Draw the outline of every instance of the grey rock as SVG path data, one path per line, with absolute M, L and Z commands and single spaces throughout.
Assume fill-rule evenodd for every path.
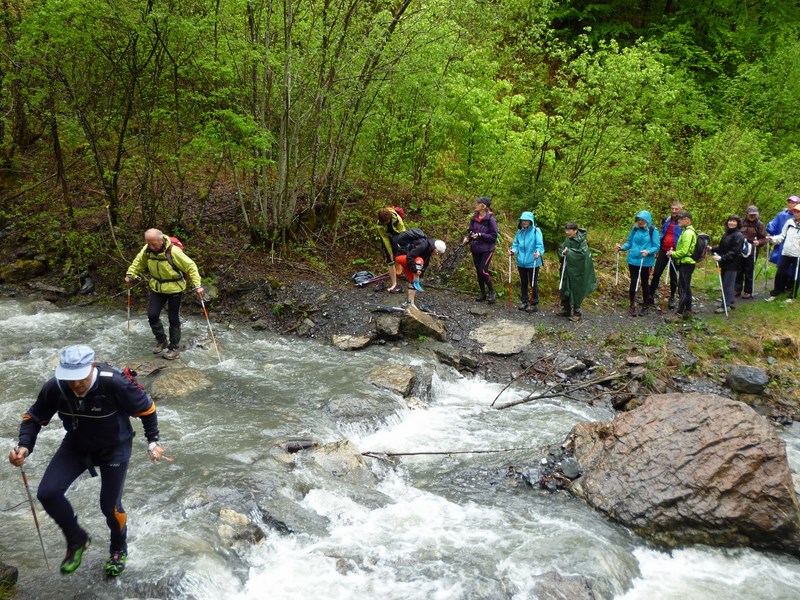
M 401 320 L 399 316 L 389 315 L 381 315 L 376 318 L 376 332 L 379 337 L 390 339 L 396 339 L 400 337 L 400 324 Z
M 565 353 L 558 353 L 554 358 L 553 363 L 554 367 L 560 372 L 570 375 L 584 371 L 588 368 L 585 363 Z
M 17 567 L 11 566 L 0 562 L 0 590 L 9 591 L 15 586 L 18 579 L 18 571 Z
M 385 365 L 371 370 L 367 377 L 369 382 L 375 385 L 395 392 L 404 397 L 408 396 L 411 392 L 415 385 L 417 380 L 417 371 L 412 367 L 397 365 Z
M 338 349 L 346 351 L 360 350 L 369 346 L 373 339 L 371 336 L 355 336 L 334 334 L 332 337 L 332 345 Z
M 575 479 L 579 477 L 582 471 L 580 463 L 576 459 L 572 457 L 568 457 L 561 461 L 561 470 L 565 477 L 571 479 Z
M 440 341 L 445 341 L 447 336 L 446 330 L 442 323 L 430 315 L 412 306 L 403 313 L 401 317 L 400 331 L 403 336 L 412 338 L 423 337 L 431 337 Z
M 551 571 L 544 574 L 537 579 L 534 588 L 535 598 L 538 600 L 595 600 L 599 597 L 595 594 L 593 587 L 593 583 L 590 579 L 580 576 L 564 576 L 554 571 Z
M 736 365 L 732 367 L 726 379 L 727 385 L 734 391 L 751 394 L 762 394 L 765 388 L 770 383 L 771 378 L 764 370 L 757 367 Z
M 507 355 L 518 354 L 530 345 L 535 335 L 535 328 L 533 324 L 499 320 L 482 326 L 472 331 L 469 336 L 482 345 L 483 352 L 488 354 Z

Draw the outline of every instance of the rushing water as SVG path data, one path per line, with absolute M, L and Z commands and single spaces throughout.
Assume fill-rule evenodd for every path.
M 695 547 L 666 553 L 653 548 L 566 494 L 535 491 L 504 475 L 507 465 L 526 466 L 537 461 L 533 451 L 409 456 L 390 462 L 367 458 L 377 483 L 366 487 L 319 474 L 300 454 L 288 455 L 277 446 L 287 439 L 312 437 L 326 443 L 348 438 L 363 452 L 431 452 L 536 447 L 561 441 L 574 423 L 611 417 L 607 410 L 565 400 L 531 403 L 501 412 L 487 408 L 502 387 L 444 369 L 417 353 L 378 347 L 350 354 L 314 343 L 218 326 L 214 331 L 222 348 L 222 364 L 212 351 L 186 350 L 181 359 L 213 380 L 212 388 L 180 399 L 164 399 L 158 406 L 162 438 L 173 463 L 150 464 L 146 459 L 140 423 L 124 499 L 129 516 L 129 558 L 127 571 L 118 580 L 106 581 L 101 574 L 108 531 L 98 507 L 98 480 L 83 476 L 68 495 L 94 541 L 77 573 L 67 578 L 46 570 L 19 472 L 8 464 L 0 470 L 0 561 L 20 567 L 16 598 L 80 598 L 294 599 L 314 596 L 327 599 L 534 599 L 536 579 L 548 571 L 591 578 L 598 597 L 624 599 L 795 599 L 800 597 L 800 560 L 743 549 L 729 550 Z M 14 447 L 20 417 L 53 369 L 59 349 L 72 342 L 92 345 L 100 357 L 123 365 L 147 359 L 152 340 L 142 315 L 128 336 L 124 314 L 86 309 L 59 311 L 38 303 L 0 299 L 0 375 L 3 448 Z M 414 364 L 434 373 L 427 409 L 401 410 L 385 423 L 337 423 L 324 408 L 335 400 L 392 396 L 365 382 L 370 368 L 387 364 Z M 222 507 L 245 513 L 268 533 L 264 541 L 225 543 L 219 530 Z M 64 432 L 55 420 L 43 433 L 26 469 L 33 489 Z M 56 568 L 63 555 L 63 538 L 56 527 L 38 506 L 47 557 Z M 800 433 L 797 427 L 785 435 L 791 465 L 800 466 Z M 184 324 L 184 338 L 205 337 L 205 324 L 192 317 Z M 292 531 L 283 534 L 261 522 L 265 516 L 285 523 Z M 503 394 L 509 400 L 525 392 L 512 388 Z

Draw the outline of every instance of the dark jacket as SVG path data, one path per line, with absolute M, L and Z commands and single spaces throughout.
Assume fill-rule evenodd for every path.
M 471 240 L 471 252 L 479 254 L 492 251 L 495 249 L 498 232 L 498 226 L 494 214 L 488 211 L 484 217 L 480 217 L 479 211 L 475 211 L 470 222 L 468 232 L 468 236 Z M 474 233 L 480 235 L 475 240 L 469 236 Z
M 97 379 L 83 398 L 78 398 L 66 384 L 53 377 L 44 384 L 35 402 L 24 415 L 20 428 L 19 445 L 28 449 L 29 453 L 33 451 L 41 427 L 48 425 L 53 416 L 57 413 L 67 432 L 63 443 L 82 454 L 92 455 L 113 450 L 135 436 L 129 417 L 141 418 L 148 441 L 157 441 L 159 436 L 155 404 L 145 390 L 115 370 L 97 365 Z
M 754 222 L 748 221 L 748 218 L 742 219 L 740 230 L 746 239 L 751 242 L 759 241 L 759 245 L 763 245 L 763 240 L 766 240 L 767 235 L 766 226 L 758 219 Z
M 721 269 L 726 271 L 739 269 L 742 261 L 742 257 L 741 252 L 745 237 L 738 228 L 727 228 L 721 239 L 720 244 L 716 247 L 712 248 L 712 252 L 719 255 L 721 259 L 718 263 Z
M 412 265 L 417 257 L 421 257 L 424 262 L 422 271 L 425 271 L 435 250 L 435 240 L 428 237 L 418 228 L 410 228 L 392 238 L 392 242 L 397 248 L 397 256 L 406 255 L 408 266 Z

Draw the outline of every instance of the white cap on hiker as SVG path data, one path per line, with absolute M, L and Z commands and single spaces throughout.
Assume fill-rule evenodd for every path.
M 55 377 L 60 380 L 71 381 L 79 381 L 84 379 L 89 376 L 95 360 L 95 353 L 90 347 L 83 345 L 65 347 L 61 354 L 60 359 L 55 371 Z
M 436 251 L 440 253 L 440 254 L 444 254 L 446 250 L 446 245 L 444 241 L 440 240 L 436 240 L 434 244 Z

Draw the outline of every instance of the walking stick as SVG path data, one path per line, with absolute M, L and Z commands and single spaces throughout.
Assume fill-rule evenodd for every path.
M 131 325 L 131 310 L 132 298 L 130 285 L 127 290 L 127 334 L 129 337 Z
M 768 276 L 767 276 L 769 261 L 770 253 L 770 249 L 771 243 L 767 242 L 765 255 L 764 278 L 764 294 L 767 295 L 768 281 Z
M 671 269 L 675 268 L 672 262 L 671 258 L 668 254 L 668 268 L 666 276 L 664 279 L 663 289 L 662 289 L 661 312 L 661 320 L 663 320 L 664 310 L 664 305 L 667 293 L 667 287 L 669 279 L 671 276 Z M 656 291 L 653 290 L 653 297 Z
M 219 362 L 222 362 L 220 354 L 217 343 L 214 336 L 209 317 L 204 301 L 202 297 L 200 297 L 201 305 L 203 311 L 206 319 L 210 336 L 218 357 Z
M 507 309 L 510 311 L 512 307 L 511 305 L 512 287 L 512 255 L 509 255 L 508 260 L 508 267 L 507 300 Z
M 563 262 L 561 276 L 559 285 L 558 290 L 561 291 L 563 284 L 566 267 L 567 262 L 566 255 L 567 254 L 562 254 L 563 260 Z
M 798 287 L 798 274 L 800 271 L 800 256 L 794 260 L 796 260 L 796 265 L 793 284 L 793 291 L 792 298 L 796 299 L 797 295 Z
M 22 477 L 24 486 L 26 491 L 34 521 L 44 558 L 48 571 L 52 570 L 51 569 L 47 558 L 39 523 L 36 512 L 31 492 L 30 491 L 28 480 L 25 472 L 22 466 L 19 466 Z
M 721 268 L 718 262 L 717 264 L 718 274 L 719 278 L 720 288 L 722 296 L 722 302 L 724 310 L 726 317 L 728 316 L 728 310 L 726 302 L 722 279 Z
M 615 288 L 618 284 L 619 278 L 619 264 L 620 252 L 621 251 L 617 250 L 616 255 L 615 276 Z
M 637 277 L 635 285 L 634 295 L 634 299 L 636 298 L 635 297 L 638 292 L 640 281 L 642 276 L 642 272 L 643 264 L 644 257 L 642 257 L 640 261 L 639 270 L 637 274 Z

